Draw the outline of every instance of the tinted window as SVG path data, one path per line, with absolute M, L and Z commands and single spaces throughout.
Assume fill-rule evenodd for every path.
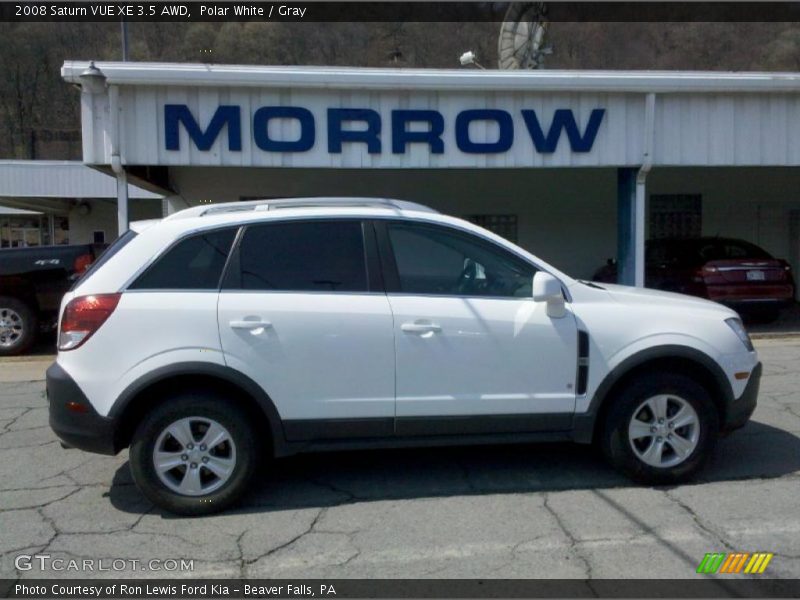
M 350 221 L 313 221 L 280 223 L 248 227 L 243 237 L 240 248 L 241 288 L 247 290 L 345 292 L 361 292 L 367 290 L 367 277 L 362 227 L 360 222 Z
M 226 229 L 193 236 L 179 242 L 137 279 L 130 289 L 217 289 L 219 282 L 235 233 L 235 229 Z
M 768 259 L 772 258 L 770 254 L 758 247 L 752 244 L 742 241 L 730 240 L 723 243 L 723 251 L 725 259 Z
M 530 297 L 532 293 L 532 278 L 536 269 L 532 266 L 491 244 L 468 235 L 438 227 L 426 227 L 404 224 L 389 224 L 387 228 L 397 264 L 401 292 L 440 295 L 486 296 L 497 297 Z

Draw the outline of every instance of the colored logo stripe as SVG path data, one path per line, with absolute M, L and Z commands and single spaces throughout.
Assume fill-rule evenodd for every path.
M 773 553 L 755 553 L 745 569 L 744 573 L 763 573 L 773 556 Z
M 731 553 L 720 569 L 720 573 L 739 573 L 744 566 L 747 559 L 750 555 L 749 553 Z
M 743 572 L 747 574 L 759 574 L 763 573 L 774 555 L 773 553 L 707 553 L 704 557 L 697 569 L 696 573 L 713 574 L 718 572 L 722 574 L 735 574 Z
M 707 553 L 697 569 L 697 573 L 708 573 L 706 574 L 716 573 L 726 556 L 724 553 Z

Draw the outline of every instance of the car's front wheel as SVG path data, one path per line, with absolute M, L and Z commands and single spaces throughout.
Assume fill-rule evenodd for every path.
M 134 480 L 139 488 L 154 504 L 173 513 L 185 515 L 203 515 L 223 510 L 240 499 L 247 489 L 257 469 L 259 448 L 247 414 L 238 405 L 215 394 L 197 391 L 171 398 L 160 404 L 145 417 L 135 432 L 130 450 L 130 464 Z
M 639 377 L 628 384 L 615 399 L 606 417 L 601 441 L 605 454 L 614 466 L 634 480 L 654 484 L 676 483 L 688 479 L 697 473 L 714 448 L 719 428 L 719 416 L 708 391 L 692 378 L 676 373 L 659 373 Z

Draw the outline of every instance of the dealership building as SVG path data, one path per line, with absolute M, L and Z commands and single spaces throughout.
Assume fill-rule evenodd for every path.
M 80 88 L 84 163 L 117 178 L 117 226 L 124 230 L 137 200 L 127 197 L 130 183 L 166 198 L 136 215 L 155 216 L 193 205 L 259 198 L 306 196 L 379 196 L 412 200 L 472 220 L 508 238 L 576 277 L 588 278 L 611 257 L 618 258 L 624 282 L 642 283 L 645 239 L 666 237 L 727 236 L 751 241 L 800 268 L 800 73 L 434 70 L 240 66 L 197 64 L 66 62 L 62 67 L 62 78 Z

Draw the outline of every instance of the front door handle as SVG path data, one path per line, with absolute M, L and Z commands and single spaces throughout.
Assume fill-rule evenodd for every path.
M 417 333 L 421 334 L 430 333 L 438 333 L 442 331 L 442 329 L 440 325 L 432 323 L 409 322 L 401 325 L 401 330 L 408 333 Z
M 229 322 L 230 327 L 234 329 L 241 329 L 254 331 L 254 330 L 271 328 L 272 324 L 268 321 L 264 320 L 234 320 Z

